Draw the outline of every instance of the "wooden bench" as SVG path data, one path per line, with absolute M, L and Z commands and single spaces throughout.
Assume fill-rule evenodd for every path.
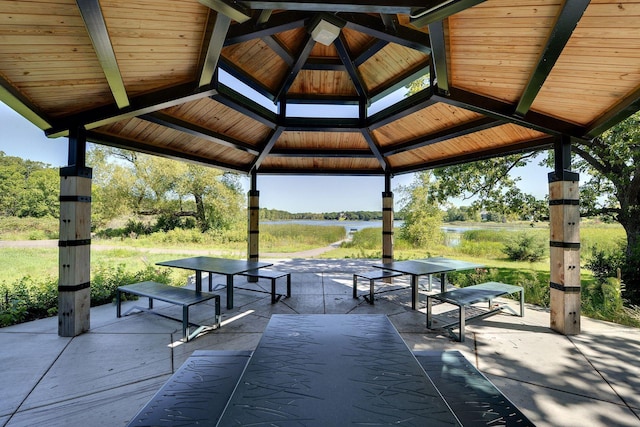
M 357 287 L 357 281 L 358 277 L 369 280 L 369 293 L 362 296 L 369 304 L 374 304 L 374 281 L 384 279 L 400 276 L 402 275 L 402 273 L 396 272 L 380 269 L 376 270 L 356 273 L 353 274 L 353 298 L 358 298 Z
M 196 350 L 137 414 L 133 417 L 127 426 L 161 426 L 214 425 L 221 415 L 251 355 L 251 351 L 226 351 Z
M 501 296 L 516 293 L 520 293 L 520 317 L 524 317 L 524 290 L 521 286 L 517 286 L 496 282 L 485 283 L 427 296 L 427 328 L 432 328 L 434 318 L 443 324 L 440 327 L 448 331 L 453 338 L 461 342 L 465 340 L 465 324 L 474 320 L 484 318 L 506 309 L 513 311 L 508 305 L 494 305 L 493 300 Z M 456 309 L 434 316 L 432 306 L 434 300 L 458 306 Z M 475 303 L 488 302 L 488 310 L 471 306 Z M 459 336 L 452 332 L 454 328 L 459 328 Z
M 284 272 L 269 269 L 259 268 L 261 269 L 252 270 L 239 274 L 247 277 L 258 278 L 271 279 L 271 303 L 273 304 L 280 300 L 283 294 L 276 294 L 276 282 L 278 278 L 286 277 L 286 297 L 289 298 L 291 297 L 291 277 L 290 273 Z M 247 289 L 253 291 L 258 291 L 255 289 Z M 238 288 L 241 289 L 246 289 L 244 288 Z
M 496 386 L 479 371 L 458 351 L 427 351 L 414 351 L 416 358 L 463 426 L 511 426 L 526 427 L 534 425 Z
M 177 321 L 182 321 L 183 340 L 188 341 L 206 330 L 216 329 L 220 327 L 221 312 L 220 307 L 220 296 L 215 294 L 200 292 L 185 288 L 176 287 L 152 281 L 147 281 L 128 285 L 119 286 L 116 293 L 117 315 L 118 319 L 122 316 L 121 309 L 121 294 L 126 293 L 148 298 L 148 308 L 135 306 L 128 310 L 124 315 L 128 315 L 132 310 L 148 311 L 154 314 Z M 189 320 L 189 307 L 196 304 L 207 301 L 212 299 L 215 299 L 215 323 L 211 326 L 205 326 L 192 323 Z M 166 302 L 172 304 L 181 305 L 183 308 L 182 319 L 171 317 L 158 312 L 152 311 L 154 299 Z M 192 333 L 190 329 L 191 326 L 197 327 Z

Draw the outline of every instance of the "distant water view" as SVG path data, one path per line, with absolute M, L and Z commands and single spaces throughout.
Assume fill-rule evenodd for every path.
M 366 228 L 382 228 L 382 221 L 352 221 L 346 220 L 342 221 L 336 220 L 283 220 L 281 221 L 261 221 L 261 224 L 296 224 L 320 226 L 343 226 L 346 233 L 356 232 Z M 394 221 L 394 227 L 399 227 L 403 225 L 403 221 Z

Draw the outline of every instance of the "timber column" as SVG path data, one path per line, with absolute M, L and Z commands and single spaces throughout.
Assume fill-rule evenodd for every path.
M 89 330 L 90 326 L 90 259 L 91 229 L 91 199 L 92 169 L 85 166 L 86 142 L 84 129 L 70 129 L 69 142 L 69 166 L 60 169 L 60 215 L 59 238 L 58 327 L 59 336 L 73 337 Z
M 562 136 L 555 142 L 555 171 L 549 174 L 550 249 L 550 328 L 564 335 L 580 334 L 581 298 L 580 266 L 579 203 L 579 174 L 570 171 L 570 164 L 571 146 L 569 137 Z
M 392 262 L 394 258 L 393 247 L 394 206 L 393 195 L 391 191 L 391 178 L 389 174 L 385 174 L 385 190 L 382 194 L 383 225 L 382 236 L 383 245 L 382 252 L 382 262 L 385 263 Z
M 248 244 L 247 255 L 249 261 L 259 261 L 259 191 L 257 191 L 257 175 L 254 170 L 251 174 L 251 188 L 248 194 Z M 253 277 L 248 277 L 248 281 L 253 282 L 257 282 L 259 278 Z

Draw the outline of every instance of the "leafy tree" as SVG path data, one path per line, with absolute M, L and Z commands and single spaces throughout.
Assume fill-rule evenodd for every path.
M 640 113 L 636 113 L 626 120 L 611 128 L 590 142 L 576 141 L 572 146 L 572 152 L 579 156 L 573 164 L 571 168 L 590 177 L 581 187 L 581 208 L 585 214 L 604 214 L 609 215 L 624 227 L 627 238 L 625 253 L 626 261 L 622 269 L 622 278 L 625 285 L 623 295 L 632 304 L 640 304 Z
M 398 189 L 404 195 L 401 202 L 403 206 L 401 210 L 404 217 L 404 222 L 400 232 L 403 239 L 409 241 L 416 247 L 423 247 L 430 243 L 439 242 L 442 238 L 441 226 L 443 214 L 435 200 L 430 194 L 430 190 L 434 184 L 432 182 L 432 174 L 428 171 L 415 174 L 413 182 L 409 186 Z
M 44 163 L 28 160 L 24 160 L 18 157 L 6 156 L 4 152 L 0 152 L 0 214 L 6 216 L 32 217 L 59 216 L 59 175 L 57 170 Z

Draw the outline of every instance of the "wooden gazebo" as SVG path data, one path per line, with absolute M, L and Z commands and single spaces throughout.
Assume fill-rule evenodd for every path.
M 569 169 L 571 140 L 587 142 L 640 108 L 640 3 L 635 1 L 581 0 L 316 1 L 164 0 L 0 0 L 0 99 L 44 131 L 49 137 L 69 137 L 69 166 L 61 169 L 60 276 L 60 335 L 78 335 L 89 328 L 90 170 L 85 163 L 86 141 L 190 161 L 251 175 L 250 231 L 257 231 L 258 174 L 349 174 L 386 176 L 382 207 L 385 211 L 383 257 L 392 258 L 393 197 L 390 182 L 394 175 L 547 147 L 555 147 L 556 167 L 550 175 L 552 328 L 566 334 L 578 333 L 580 310 L 578 176 Z M 417 79 L 424 79 L 424 89 L 391 105 L 383 106 L 391 95 Z M 257 233 L 250 233 L 249 258 L 258 258 Z M 305 111 L 322 109 L 331 113 L 313 116 Z

